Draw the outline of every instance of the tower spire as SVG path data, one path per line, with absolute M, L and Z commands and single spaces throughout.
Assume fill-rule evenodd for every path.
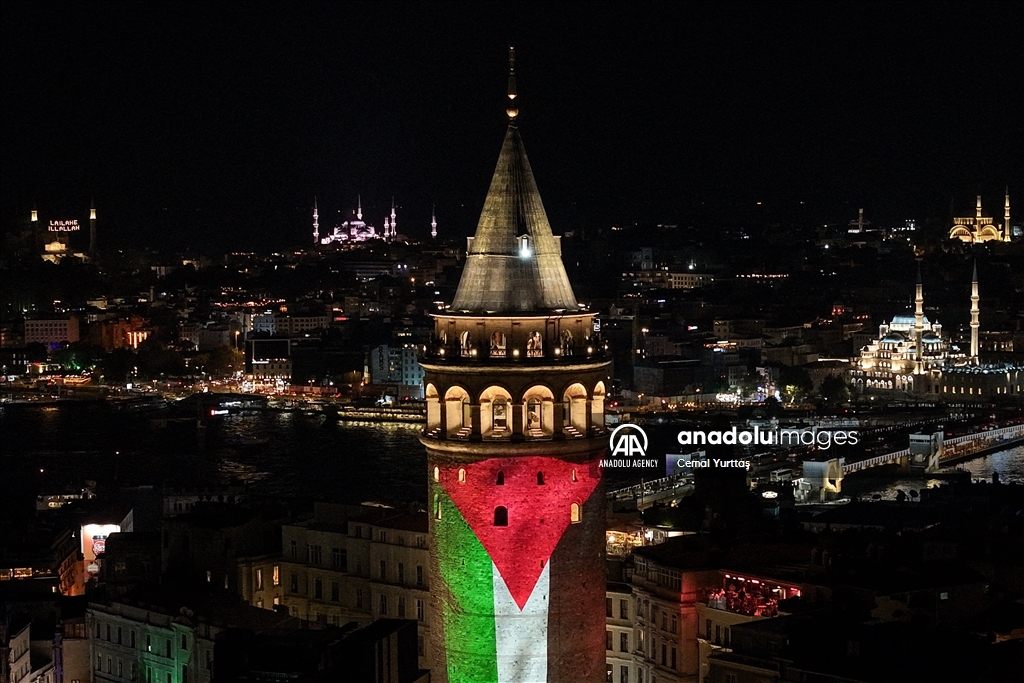
M 431 234 L 432 238 L 436 238 L 437 236 L 436 206 L 436 204 L 432 206 L 432 213 L 431 230 Z
M 515 119 L 519 111 L 515 107 L 514 48 L 510 48 L 509 124 L 474 237 L 469 240 L 466 265 L 451 309 L 455 311 L 512 313 L 517 312 L 575 310 L 579 308 L 562 262 L 560 240 L 553 235 Z
M 981 197 L 979 194 L 976 198 L 976 216 L 979 222 L 982 217 L 982 208 Z
M 357 219 L 361 221 L 362 219 L 361 199 L 361 195 L 357 195 Z
M 980 327 L 979 316 L 980 311 L 979 304 L 979 287 L 977 271 L 977 262 L 975 258 L 974 263 L 972 281 L 971 304 L 971 338 L 970 361 L 973 364 L 978 364 L 979 360 L 979 331 Z
M 515 74 L 515 47 L 510 45 L 509 50 L 509 72 L 507 96 L 509 101 L 508 102 L 506 112 L 509 118 L 510 125 L 514 124 L 518 115 L 518 109 L 515 101 L 517 97 Z

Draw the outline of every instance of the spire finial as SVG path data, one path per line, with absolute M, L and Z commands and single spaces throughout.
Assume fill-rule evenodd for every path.
M 916 284 L 920 285 L 922 283 L 921 268 L 920 261 L 918 261 L 917 268 L 917 275 Z
M 514 123 L 518 115 L 518 109 L 515 102 L 517 95 L 515 77 L 515 47 L 510 45 L 509 50 L 509 70 L 508 89 L 507 96 L 509 101 L 506 112 L 509 118 L 510 123 Z
M 977 260 L 975 257 L 973 265 L 973 270 L 972 283 L 977 283 L 978 281 L 977 266 Z

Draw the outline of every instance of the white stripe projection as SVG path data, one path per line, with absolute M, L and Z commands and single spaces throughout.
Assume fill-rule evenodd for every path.
M 546 562 L 530 597 L 521 611 L 508 590 L 496 565 L 493 569 L 494 608 L 498 683 L 547 683 L 549 588 L 550 562 Z

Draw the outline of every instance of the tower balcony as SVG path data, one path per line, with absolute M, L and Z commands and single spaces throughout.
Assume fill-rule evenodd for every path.
M 531 367 L 547 365 L 568 365 L 591 362 L 605 362 L 612 358 L 607 342 L 597 336 L 585 339 L 582 345 L 559 345 L 548 347 L 538 344 L 534 346 L 511 347 L 506 344 L 493 344 L 481 342 L 474 344 L 447 343 L 439 339 L 435 339 L 427 345 L 421 355 L 421 362 L 449 366 L 467 365 L 478 366 L 521 366 Z
M 468 372 L 465 365 L 450 369 L 428 365 L 425 380 L 425 398 L 427 406 L 427 423 L 422 433 L 424 442 L 437 441 L 504 444 L 534 442 L 582 442 L 606 436 L 605 421 L 606 375 L 607 363 L 600 362 L 585 366 L 573 366 L 577 371 L 565 372 L 551 365 L 536 372 L 528 370 L 518 372 L 487 369 L 479 373 Z

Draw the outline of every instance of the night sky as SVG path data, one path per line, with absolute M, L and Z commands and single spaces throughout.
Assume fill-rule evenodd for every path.
M 367 217 L 379 226 L 396 197 L 400 232 L 425 237 L 434 202 L 442 235 L 471 234 L 504 136 L 507 44 L 516 43 L 522 134 L 555 231 L 629 223 L 671 223 L 760 220 L 847 221 L 861 205 L 874 221 L 946 219 L 953 200 L 958 213 L 971 213 L 975 193 L 983 194 L 988 215 L 1002 216 L 1002 189 L 1009 183 L 1017 222 L 1024 212 L 1024 3 L 919 4 L 765 3 L 566 5 L 554 10 L 531 4 L 83 3 L 5 2 L 2 11 L 2 218 L 5 229 L 25 217 L 34 202 L 45 218 L 84 217 L 91 196 L 97 203 L 102 244 L 242 250 L 305 246 L 314 194 L 318 197 L 322 230 L 361 193 Z

